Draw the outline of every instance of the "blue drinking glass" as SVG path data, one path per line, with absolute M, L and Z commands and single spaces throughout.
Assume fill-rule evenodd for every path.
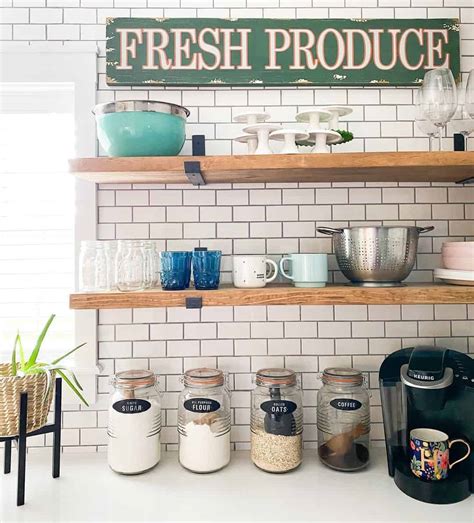
M 187 271 L 188 264 L 189 252 L 183 251 L 165 251 L 160 253 L 161 267 L 161 282 L 163 290 L 185 290 L 188 274 L 188 269 Z
M 195 289 L 202 290 L 217 289 L 219 285 L 220 275 L 220 265 L 222 252 L 220 251 L 195 250 L 193 253 L 192 261 Z
M 193 253 L 190 251 L 186 253 L 187 257 L 186 258 L 186 280 L 185 287 L 189 289 L 191 277 L 192 261 L 192 257 Z

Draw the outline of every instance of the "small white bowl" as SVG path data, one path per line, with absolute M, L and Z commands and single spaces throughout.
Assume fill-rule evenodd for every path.
M 474 257 L 470 256 L 466 257 L 456 256 L 448 256 L 443 253 L 442 261 L 444 268 L 453 270 L 470 271 L 474 271 Z

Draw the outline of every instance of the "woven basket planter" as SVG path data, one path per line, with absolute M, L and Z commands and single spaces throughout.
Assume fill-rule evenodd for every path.
M 48 382 L 47 377 L 44 373 L 21 376 L 11 376 L 11 364 L 0 364 L 0 437 L 5 437 L 18 435 L 19 431 L 20 407 L 20 397 L 21 393 L 28 392 L 28 398 L 27 433 L 39 429 L 47 423 L 48 414 L 51 404 L 54 386 L 54 372 L 51 373 L 52 384 L 46 398 L 45 397 Z

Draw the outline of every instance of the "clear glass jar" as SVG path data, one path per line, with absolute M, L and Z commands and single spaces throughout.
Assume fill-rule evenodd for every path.
M 369 462 L 370 418 L 370 405 L 369 394 L 361 371 L 349 368 L 329 368 L 324 370 L 322 377 L 323 386 L 318 392 L 317 404 L 318 448 L 319 457 L 324 464 L 334 469 L 342 471 L 354 471 L 364 468 Z
M 151 288 L 156 287 L 158 282 L 159 277 L 158 266 L 158 255 L 156 249 L 156 243 L 153 241 L 147 241 L 143 243 L 144 252 L 145 274 L 145 288 Z
M 79 290 L 84 292 L 99 291 L 104 291 L 108 290 L 107 259 L 104 243 L 100 241 L 82 241 L 81 244 L 79 259 Z
M 256 388 L 252 391 L 251 410 L 251 459 L 256 466 L 268 472 L 283 473 L 297 468 L 302 463 L 302 451 L 303 443 L 302 436 L 303 428 L 302 395 L 300 386 L 295 372 L 289 369 L 272 369 L 261 369 L 256 373 L 255 380 Z
M 156 466 L 160 460 L 161 454 L 160 436 L 161 430 L 161 406 L 160 395 L 157 385 L 157 378 L 152 371 L 144 370 L 128 370 L 116 374 L 111 381 L 114 389 L 110 396 L 108 414 L 108 462 L 111 469 L 122 474 L 139 474 Z
M 186 371 L 183 378 L 184 388 L 179 398 L 178 413 L 179 453 L 179 460 L 181 465 L 188 470 L 199 473 L 208 473 L 223 469 L 230 461 L 230 432 L 231 426 L 230 393 L 224 373 L 219 369 L 200 368 Z
M 117 288 L 121 291 L 139 291 L 145 289 L 146 285 L 146 270 L 144 244 L 142 240 L 124 240 L 119 242 L 117 257 Z
M 107 282 L 109 290 L 117 290 L 117 269 L 116 262 L 118 247 L 118 241 L 114 240 L 104 241 L 105 247 L 106 258 L 107 268 Z

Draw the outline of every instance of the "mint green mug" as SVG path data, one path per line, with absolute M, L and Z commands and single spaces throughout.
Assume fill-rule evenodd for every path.
M 291 254 L 283 256 L 280 262 L 280 271 L 283 276 L 293 281 L 296 287 L 324 287 L 328 279 L 328 267 L 327 254 Z M 285 269 L 285 261 L 288 265 L 288 273 Z

